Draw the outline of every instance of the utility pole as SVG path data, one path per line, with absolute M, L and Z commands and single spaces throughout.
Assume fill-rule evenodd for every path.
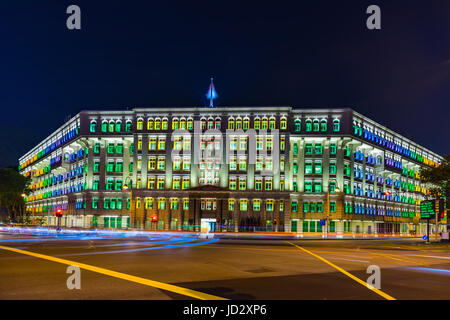
M 436 200 L 435 202 L 435 206 L 437 209 L 437 211 L 435 207 L 435 240 L 437 243 L 438 241 L 438 215 L 440 214 L 439 205 L 439 200 Z

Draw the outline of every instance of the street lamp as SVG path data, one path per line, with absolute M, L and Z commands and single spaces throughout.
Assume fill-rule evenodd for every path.
M 130 228 L 133 228 L 134 226 L 134 219 L 132 213 L 133 202 L 132 201 L 132 181 L 130 176 L 127 176 L 124 184 L 122 188 L 124 190 L 130 190 Z M 129 187 L 126 183 L 129 178 L 130 182 L 130 186 Z
M 26 196 L 25 192 L 24 194 L 23 192 L 21 195 L 22 198 L 25 198 Z M 23 222 L 23 219 L 22 220 Z
M 34 195 L 32 199 L 33 200 L 32 205 L 32 222 L 33 226 L 35 224 L 34 213 L 33 208 L 34 210 Z M 22 198 L 25 198 L 27 196 L 24 192 L 21 194 Z

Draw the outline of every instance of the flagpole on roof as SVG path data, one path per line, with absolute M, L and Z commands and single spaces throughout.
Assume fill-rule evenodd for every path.
M 206 95 L 209 100 L 209 107 L 214 107 L 213 100 L 217 98 L 218 96 L 218 95 L 214 87 L 213 78 L 212 76 L 211 78 L 211 82 L 208 91 Z
M 213 96 L 212 92 L 213 88 L 213 77 L 211 77 L 210 93 L 210 107 L 213 107 Z

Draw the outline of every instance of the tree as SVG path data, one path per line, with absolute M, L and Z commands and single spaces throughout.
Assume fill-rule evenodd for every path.
M 30 179 L 23 176 L 13 168 L 4 168 L 0 170 L 0 207 L 4 207 L 8 213 L 8 217 L 9 221 L 16 222 L 23 222 L 25 209 L 24 205 L 24 201 L 22 195 L 23 193 L 28 194 L 30 191 L 28 187 L 30 183 Z
M 434 185 L 434 186 L 430 188 L 431 196 L 436 199 L 441 198 L 445 196 L 446 200 L 446 208 L 449 209 L 450 201 L 450 155 L 446 155 L 443 161 L 439 167 L 435 168 L 422 168 L 420 171 L 420 175 L 424 181 Z

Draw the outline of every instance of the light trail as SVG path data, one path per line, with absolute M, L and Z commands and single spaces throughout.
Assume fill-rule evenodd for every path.
M 153 250 L 177 248 L 186 247 L 200 246 L 210 244 L 219 241 L 219 239 L 214 239 L 203 242 L 191 243 L 185 243 L 174 245 L 160 246 L 156 247 L 140 248 L 133 249 L 117 250 L 110 251 L 92 252 L 72 253 L 68 254 L 64 254 L 54 255 L 57 256 L 61 257 L 68 256 L 78 256 L 95 255 L 108 254 L 125 253 L 145 251 Z
M 10 239 L 0 239 L 0 243 L 4 242 L 9 243 L 19 243 L 23 244 L 36 242 L 63 241 L 116 239 L 143 238 L 148 241 L 141 241 L 137 240 L 130 242 L 107 244 L 100 245 L 98 244 L 92 247 L 115 247 L 138 246 L 148 246 L 150 247 L 139 248 L 104 251 L 98 251 L 71 253 L 56 255 L 54 256 L 72 256 L 95 255 L 108 254 L 127 253 L 163 249 L 180 248 L 185 247 L 205 245 L 218 241 L 217 238 L 209 241 L 205 241 L 194 243 L 197 239 L 196 234 L 190 233 L 181 233 L 163 232 L 159 233 L 149 232 L 137 232 L 121 231 L 113 232 L 98 230 L 62 230 L 56 234 L 56 230 L 51 230 L 55 237 Z M 2 232 L 5 229 L 11 233 L 15 234 L 24 234 L 36 236 L 49 236 L 49 231 L 44 229 L 10 228 L 1 228 Z
M 438 273 L 442 273 L 450 275 L 450 270 L 444 269 L 431 268 L 417 267 L 407 267 L 407 269 L 415 270 L 418 271 L 433 272 Z

